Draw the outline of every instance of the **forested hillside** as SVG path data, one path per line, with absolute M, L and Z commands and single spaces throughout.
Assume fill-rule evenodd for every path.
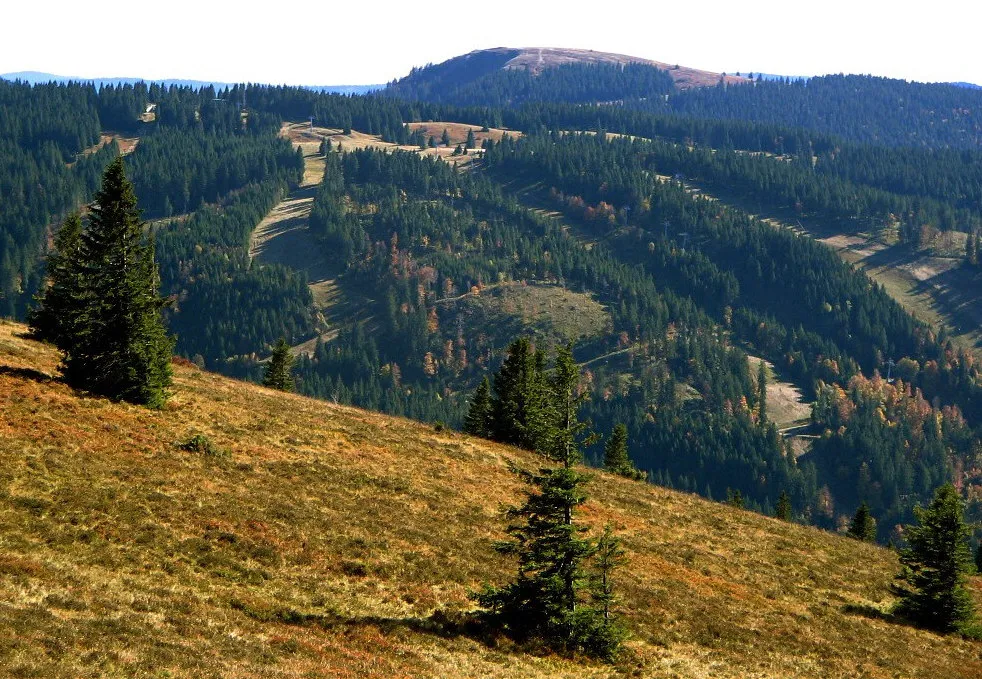
M 813 78 L 808 84 L 759 82 L 683 90 L 665 72 L 647 64 L 571 64 L 543 69 L 502 69 L 501 54 L 487 62 L 422 69 L 378 97 L 332 95 L 291 87 L 190 88 L 140 84 L 113 86 L 0 84 L 0 148 L 0 315 L 22 318 L 44 279 L 43 254 L 60 222 L 90 194 L 105 164 L 124 149 L 107 139 L 126 137 L 126 165 L 156 244 L 166 316 L 180 354 L 207 368 L 258 379 L 274 342 L 281 336 L 297 349 L 296 387 L 306 394 L 460 428 L 474 389 L 500 365 L 506 346 L 523 334 L 541 348 L 572 342 L 590 398 L 583 412 L 603 436 L 626 424 L 630 456 L 653 482 L 719 499 L 740 496 L 748 507 L 772 514 L 784 493 L 795 520 L 839 530 L 865 501 L 873 512 L 880 541 L 901 539 L 897 527 L 945 481 L 959 485 L 974 516 L 982 515 L 982 383 L 973 347 L 950 342 L 947 329 L 912 317 L 882 288 L 813 239 L 779 225 L 800 220 L 838 234 L 867 233 L 913 257 L 945 233 L 958 250 L 945 254 L 969 277 L 976 275 L 982 214 L 975 98 L 970 90 L 852 77 Z M 301 217 L 307 255 L 326 273 L 312 290 L 304 267 L 249 258 L 255 227 L 284 200 L 300 195 L 310 207 Z M 779 378 L 815 405 L 810 420 L 778 421 L 767 393 Z M 283 123 L 311 120 L 310 129 L 285 139 Z M 433 121 L 453 121 L 454 140 Z M 299 186 L 314 162 L 318 180 Z M 587 451 L 598 462 L 602 442 Z

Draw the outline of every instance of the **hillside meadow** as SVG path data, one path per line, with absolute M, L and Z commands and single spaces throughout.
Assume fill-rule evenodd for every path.
M 0 673 L 13 677 L 729 677 L 982 677 L 982 643 L 917 630 L 890 618 L 888 586 L 898 564 L 892 551 L 652 486 L 596 472 L 583 518 L 595 531 L 610 521 L 624 540 L 630 561 L 619 577 L 622 613 L 633 637 L 617 665 L 536 653 L 500 639 L 473 638 L 454 622 L 471 607 L 468 591 L 509 577 L 514 567 L 491 550 L 492 542 L 503 537 L 500 509 L 520 498 L 521 487 L 507 465 L 538 465 L 531 454 L 418 423 L 272 391 L 176 363 L 173 397 L 159 413 L 75 393 L 57 379 L 57 352 L 24 337 L 24 326 L 0 320 Z

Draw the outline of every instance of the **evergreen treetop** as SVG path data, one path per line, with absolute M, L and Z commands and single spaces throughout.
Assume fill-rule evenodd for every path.
M 271 357 L 267 364 L 262 382 L 263 386 L 283 391 L 294 391 L 294 380 L 292 374 L 292 369 L 294 362 L 294 358 L 290 352 L 290 345 L 282 335 L 274 346 Z
M 875 520 L 872 516 L 868 505 L 864 500 L 858 508 L 849 528 L 849 534 L 856 539 L 867 542 L 875 542 L 876 538 L 876 524 Z

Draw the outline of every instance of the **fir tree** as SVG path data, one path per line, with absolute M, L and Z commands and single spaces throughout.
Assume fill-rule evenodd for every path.
M 549 376 L 548 385 L 548 395 L 543 406 L 543 414 L 546 421 L 543 438 L 546 448 L 543 452 L 553 460 L 561 463 L 567 468 L 580 461 L 583 447 L 592 444 L 596 439 L 595 435 L 588 433 L 590 423 L 578 420 L 578 413 L 588 396 L 587 392 L 578 389 L 580 373 L 573 357 L 571 344 L 556 350 L 555 364 Z
M 781 520 L 790 522 L 792 519 L 792 507 L 790 499 L 786 491 L 781 491 L 775 511 L 775 517 Z
M 488 438 L 491 432 L 492 417 L 491 389 L 489 379 L 485 376 L 477 388 L 471 401 L 465 421 L 464 431 L 471 435 Z
M 623 637 L 610 622 L 610 604 L 614 598 L 608 576 L 621 555 L 608 535 L 602 565 L 608 578 L 606 592 L 593 591 L 599 607 L 586 605 L 590 582 L 587 561 L 597 547 L 582 535 L 586 529 L 575 522 L 576 512 L 586 499 L 584 488 L 587 478 L 572 466 L 579 460 L 581 447 L 589 438 L 585 433 L 588 425 L 579 420 L 578 412 L 585 396 L 578 391 L 579 372 L 569 347 L 558 350 L 555 366 L 548 377 L 548 404 L 539 404 L 540 414 L 548 414 L 539 433 L 540 451 L 559 465 L 532 471 L 514 469 L 529 486 L 524 504 L 507 510 L 509 540 L 494 545 L 497 551 L 518 559 L 517 580 L 501 588 L 488 586 L 474 597 L 485 610 L 485 621 L 520 640 L 536 638 L 559 650 L 578 650 L 602 657 L 612 657 Z M 515 385 L 532 384 L 531 391 L 541 390 L 542 352 L 532 352 L 527 339 L 515 341 L 495 381 L 496 396 L 507 393 Z
M 966 575 L 971 569 L 971 555 L 967 541 L 969 532 L 963 520 L 963 502 L 953 485 L 947 484 L 938 489 L 932 502 L 927 508 L 916 507 L 914 512 L 919 524 L 907 526 L 906 535 L 908 547 L 900 553 L 902 568 L 893 589 L 900 598 L 895 608 L 896 612 L 916 623 L 939 632 L 951 632 L 972 618 L 973 604 L 965 585 Z
M 37 297 L 37 305 L 30 311 L 28 321 L 34 335 L 40 339 L 51 342 L 64 351 L 68 350 L 77 325 L 79 313 L 85 307 L 84 292 L 79 266 L 82 226 L 81 218 L 77 212 L 69 215 L 55 237 L 53 250 L 48 256 L 46 262 L 48 285 Z
M 852 537 L 865 542 L 875 542 L 876 538 L 876 523 L 870 512 L 868 504 L 864 501 L 860 505 L 855 514 L 850 526 L 849 533 Z
M 758 369 L 757 380 L 757 408 L 759 415 L 759 421 L 762 425 L 767 422 L 766 385 L 766 370 L 764 362 L 760 361 Z
M 285 337 L 281 337 L 274 346 L 271 357 L 266 367 L 262 382 L 263 386 L 288 392 L 294 390 L 294 381 L 292 373 L 294 358 L 290 352 L 290 346 Z
M 468 132 L 465 145 L 465 149 L 469 150 L 476 148 L 476 142 L 475 137 L 473 131 L 469 129 Z
M 618 423 L 613 429 L 604 447 L 604 468 L 609 471 L 630 478 L 642 480 L 648 475 L 635 467 L 628 454 L 628 436 L 626 424 Z
M 70 384 L 108 397 L 156 407 L 163 405 L 171 376 L 170 363 L 173 341 L 164 331 L 160 311 L 166 302 L 157 293 L 159 283 L 153 240 L 147 241 L 133 186 L 126 178 L 122 159 L 118 158 L 106 168 L 86 229 L 80 235 L 78 270 L 83 289 L 79 296 L 82 305 L 71 319 L 70 339 L 65 340 L 64 374 Z
M 448 131 L 445 127 L 441 137 L 441 142 L 444 147 L 449 147 L 450 143 L 450 139 Z
M 734 490 L 728 488 L 726 492 L 727 496 L 726 503 L 736 508 L 744 508 L 744 500 L 740 489 Z
M 492 405 L 492 436 L 495 440 L 516 445 L 531 450 L 541 449 L 546 438 L 547 416 L 546 410 L 545 357 L 544 352 L 533 350 L 528 338 L 519 338 L 508 347 L 508 355 L 494 378 Z

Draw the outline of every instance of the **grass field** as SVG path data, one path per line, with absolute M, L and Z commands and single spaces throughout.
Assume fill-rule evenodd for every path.
M 597 337 L 611 331 L 612 322 L 608 311 L 589 294 L 574 292 L 557 285 L 534 282 L 511 282 L 487 287 L 478 295 L 469 294 L 438 301 L 437 304 L 443 314 L 458 314 L 465 328 L 472 328 L 472 332 L 493 332 L 504 337 L 514 337 L 525 333 L 544 341 L 548 345 Z
M 24 326 L 0 321 L 0 668 L 10 677 L 516 677 L 977 677 L 982 675 L 982 644 L 913 629 L 883 615 L 892 600 L 886 588 L 898 564 L 892 551 L 597 472 L 582 517 L 595 530 L 610 520 L 624 539 L 630 561 L 619 579 L 624 618 L 633 635 L 616 667 L 525 652 L 504 641 L 482 642 L 441 624 L 442 616 L 469 609 L 468 592 L 486 580 L 501 582 L 514 568 L 490 549 L 502 535 L 501 506 L 518 500 L 519 487 L 507 464 L 538 465 L 528 453 L 382 415 L 275 392 L 177 364 L 171 402 L 160 413 L 77 394 L 54 378 L 58 357 L 52 349 L 23 338 Z M 207 445 L 185 446 L 194 435 L 207 436 Z

